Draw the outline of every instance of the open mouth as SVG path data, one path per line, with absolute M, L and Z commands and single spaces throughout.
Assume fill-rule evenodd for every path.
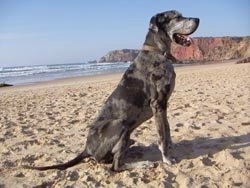
M 185 46 L 190 46 L 192 43 L 191 37 L 190 37 L 187 35 L 177 33 L 176 32 L 173 36 L 174 41 L 179 44 Z

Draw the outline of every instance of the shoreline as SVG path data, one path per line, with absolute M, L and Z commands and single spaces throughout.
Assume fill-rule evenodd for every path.
M 12 87 L 6 87 L 0 88 L 0 91 L 3 90 L 7 89 L 8 90 L 20 88 L 32 88 L 32 87 L 36 88 L 41 87 L 60 86 L 76 84 L 83 83 L 83 82 L 86 83 L 97 82 L 110 81 L 118 79 L 124 74 L 122 73 L 105 73 L 103 74 L 93 75 L 69 77 L 65 78 L 60 78 L 52 80 L 38 82 L 21 84 L 10 86 Z
M 66 84 L 66 85 L 74 83 L 86 82 L 101 81 L 105 81 L 116 79 L 121 79 L 122 76 L 126 70 L 122 71 L 112 72 L 105 72 L 97 74 L 91 75 L 78 76 L 74 76 L 62 78 L 58 78 L 46 81 L 40 81 L 29 83 L 25 83 L 13 85 L 10 87 L 4 87 L 0 88 L 0 92 L 3 89 L 19 88 L 32 87 L 41 87 L 51 85 L 62 85 Z M 228 61 L 223 61 L 211 63 L 191 64 L 178 64 L 174 67 L 175 71 L 189 70 L 190 69 L 194 68 L 194 69 L 200 66 L 205 67 L 203 66 L 211 67 L 216 66 L 220 66 L 226 64 L 236 64 L 236 60 L 226 60 Z

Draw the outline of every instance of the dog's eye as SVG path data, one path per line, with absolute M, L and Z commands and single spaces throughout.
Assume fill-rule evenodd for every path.
M 178 19 L 182 18 L 182 16 L 183 15 L 179 14 L 174 17 Z

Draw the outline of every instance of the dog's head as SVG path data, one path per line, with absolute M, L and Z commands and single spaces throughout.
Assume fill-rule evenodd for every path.
M 155 33 L 162 32 L 169 38 L 176 43 L 185 46 L 189 46 L 192 42 L 190 37 L 188 36 L 190 35 L 194 32 L 195 32 L 198 27 L 199 23 L 199 19 L 197 18 L 193 18 L 183 17 L 182 14 L 177 11 L 173 10 L 172 11 L 168 11 L 161 13 L 157 14 L 151 18 L 149 28 Z

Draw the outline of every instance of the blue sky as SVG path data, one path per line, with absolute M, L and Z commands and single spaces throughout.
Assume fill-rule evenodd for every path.
M 200 26 L 197 31 L 193 36 L 246 36 L 250 35 L 250 0 L 155 0 L 94 0 L 8 0 L 0 0 L 0 67 L 8 66 L 67 63 L 82 62 L 95 59 L 97 60 L 111 50 L 126 48 L 140 48 L 144 40 L 147 31 L 150 18 L 156 13 L 174 9 L 180 11 L 184 16 L 197 17 L 201 19 Z

